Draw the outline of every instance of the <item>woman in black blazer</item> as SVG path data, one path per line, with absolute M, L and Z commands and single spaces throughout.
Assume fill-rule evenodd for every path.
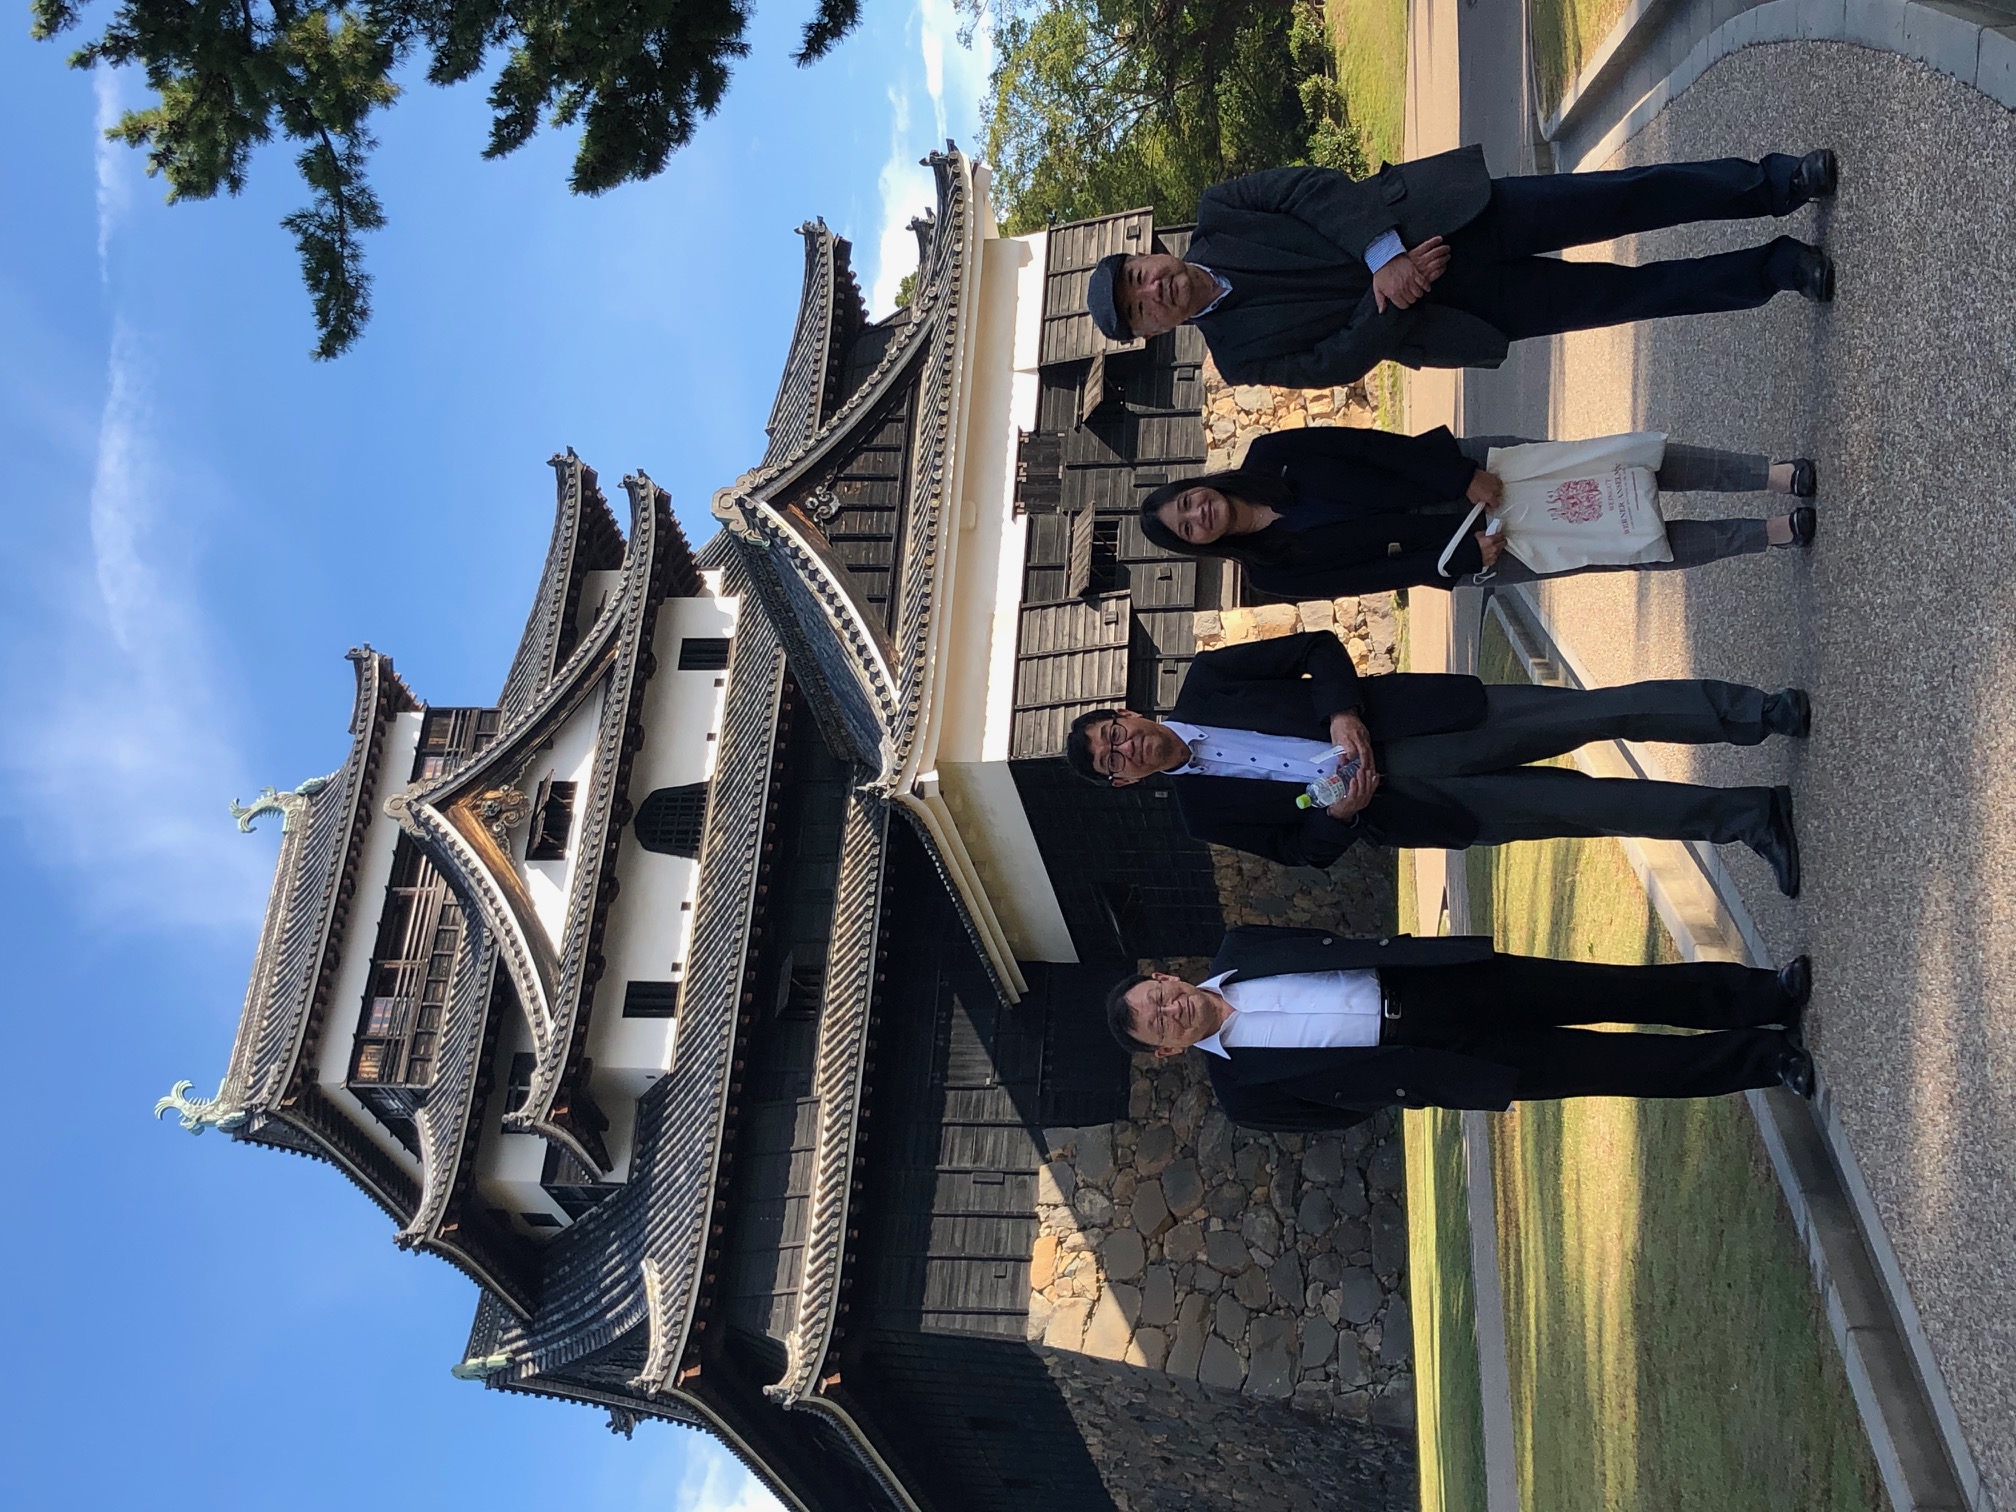
M 1354 595 L 1413 586 L 1453 587 L 1480 573 L 1506 584 L 1540 577 L 1503 550 L 1502 539 L 1477 533 L 1453 553 L 1445 576 L 1437 565 L 1458 518 L 1476 503 L 1496 502 L 1501 486 L 1482 466 L 1491 448 L 1524 444 L 1526 438 L 1507 436 L 1456 438 L 1444 427 L 1414 437 L 1359 427 L 1315 427 L 1267 433 L 1253 440 L 1241 468 L 1167 483 L 1142 499 L 1143 532 L 1156 546 L 1185 555 L 1228 557 L 1240 563 L 1252 588 L 1278 598 Z M 1771 519 L 1668 520 L 1666 529 L 1674 560 L 1627 566 L 1592 566 L 1577 571 L 1674 570 L 1779 546 L 1806 546 L 1814 537 L 1815 511 L 1804 505 Z M 1728 452 L 1669 441 L 1657 480 L 1662 491 L 1772 491 L 1804 498 L 1815 493 L 1816 468 L 1810 459 L 1774 463 L 1763 455 Z

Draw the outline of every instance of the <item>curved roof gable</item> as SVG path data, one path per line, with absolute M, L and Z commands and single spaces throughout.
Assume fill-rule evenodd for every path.
M 599 487 L 596 474 L 570 448 L 548 460 L 556 475 L 555 521 L 544 566 L 523 635 L 499 699 L 504 723 L 509 723 L 551 682 L 560 663 L 573 648 L 582 579 L 588 571 L 618 569 L 626 555 L 623 537 Z
M 241 829 L 251 831 L 260 815 L 280 814 L 283 839 L 240 1022 L 225 1076 L 215 1098 L 191 1100 L 182 1095 L 186 1082 L 157 1105 L 156 1112 L 177 1111 L 185 1128 L 221 1127 L 241 1138 L 334 1163 L 384 1209 L 403 1222 L 414 1201 L 411 1181 L 392 1160 L 352 1129 L 315 1086 L 312 1066 L 350 918 L 354 879 L 378 786 L 385 734 L 395 716 L 419 706 L 386 657 L 367 647 L 347 653 L 357 675 L 349 757 L 337 771 L 284 794 L 268 789 L 248 808 L 232 805 Z
M 851 269 L 849 244 L 830 230 L 821 219 L 800 226 L 805 243 L 805 273 L 797 319 L 779 387 L 766 428 L 769 440 L 763 464 L 775 463 L 803 447 L 816 432 L 831 402 L 842 356 L 867 319 L 865 308 Z

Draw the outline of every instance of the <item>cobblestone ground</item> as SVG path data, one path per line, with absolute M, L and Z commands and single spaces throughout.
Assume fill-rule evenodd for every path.
M 1833 1098 L 1879 1206 L 1992 1496 L 2016 1499 L 2016 1165 L 2016 587 L 2016 475 L 2008 442 L 2016 376 L 2016 118 L 1981 95 L 1904 59 L 1841 44 L 1799 43 L 1749 49 L 1716 66 L 1607 166 L 1832 145 L 1844 165 L 1838 202 L 1802 212 L 1784 230 L 1824 241 L 1840 264 L 1839 301 L 1826 309 L 1783 297 L 1762 312 L 1659 323 L 1563 339 L 1521 390 L 1504 376 L 1471 386 L 1470 430 L 1549 425 L 1557 436 L 1659 428 L 1684 439 L 1819 459 L 1819 542 L 1805 560 L 1786 552 L 1683 574 L 1578 578 L 1545 590 L 1546 611 L 1597 681 L 1706 674 L 1813 691 L 1814 738 L 1751 750 L 1663 748 L 1662 775 L 1718 782 L 1792 782 L 1805 858 L 1805 896 L 1787 903 L 1747 852 L 1723 852 L 1778 959 L 1809 949 L 1817 962 L 1812 1037 Z M 1770 230 L 1744 223 L 1663 232 L 1616 251 L 1623 257 L 1690 256 L 1742 245 Z M 1684 500 L 1688 512 L 1740 512 L 1750 500 Z

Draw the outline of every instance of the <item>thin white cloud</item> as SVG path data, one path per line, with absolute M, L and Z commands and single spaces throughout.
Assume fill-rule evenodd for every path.
M 632 1507 L 664 1506 L 671 1512 L 781 1512 L 780 1504 L 723 1446 L 702 1431 L 652 1424 L 640 1429 L 636 1446 L 650 1456 L 634 1478 L 627 1475 L 620 1483 L 621 1505 Z
M 114 315 L 106 360 L 104 390 L 84 486 L 85 459 L 77 456 L 75 497 L 44 499 L 49 526 L 17 542 L 17 597 L 9 608 L 21 632 L 8 636 L 3 695 L 13 713 L 8 740 L 0 743 L 0 807 L 12 815 L 28 849 L 51 871 L 71 879 L 83 910 L 100 921 L 143 927 L 240 924 L 260 908 L 271 852 L 238 836 L 222 806 L 234 791 L 249 794 L 209 630 L 192 590 L 199 553 L 200 470 L 186 461 L 172 469 L 160 453 L 146 345 L 125 317 Z M 97 158 L 100 265 L 105 265 L 131 200 L 132 154 L 100 136 Z M 103 70 L 95 78 L 99 122 L 117 117 L 118 82 Z
M 96 133 L 94 160 L 98 225 L 97 250 L 101 281 L 109 280 L 109 253 L 113 228 L 123 219 L 130 203 L 131 179 L 127 163 L 133 150 L 109 140 L 106 135 L 125 111 L 118 72 L 101 64 L 92 73 L 95 108 L 94 129 Z
M 888 89 L 891 114 L 891 148 L 877 179 L 882 212 L 875 270 L 868 293 L 871 311 L 879 315 L 891 310 L 902 277 L 915 270 L 917 243 L 908 223 L 935 205 L 932 176 L 918 161 L 952 138 L 970 153 L 979 151 L 980 101 L 993 60 L 992 25 L 985 15 L 976 26 L 970 48 L 956 41 L 962 22 L 951 0 L 919 0 L 905 26 L 915 28 L 920 80 L 908 63 Z M 932 134 L 927 140 L 913 130 L 913 92 L 919 85 L 931 108 Z

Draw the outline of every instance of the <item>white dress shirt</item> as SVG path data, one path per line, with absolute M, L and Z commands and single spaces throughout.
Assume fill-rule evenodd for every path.
M 1172 769 L 1170 775 L 1186 774 L 1289 781 L 1305 785 L 1335 769 L 1338 761 L 1337 747 L 1325 741 L 1263 734 L 1257 732 L 1164 721 L 1190 747 L 1190 759 L 1182 766 Z
M 1229 971 L 1199 984 L 1222 995 L 1233 1010 L 1217 1032 L 1196 1043 L 1198 1048 L 1230 1060 L 1229 1050 L 1240 1048 L 1331 1048 L 1376 1046 L 1380 1041 L 1383 1000 L 1376 970 L 1294 973 L 1244 979 L 1225 984 Z
M 1374 240 L 1363 253 L 1363 260 L 1370 271 L 1375 273 L 1388 262 L 1405 251 L 1404 244 L 1397 230 L 1389 230 Z M 1200 263 L 1196 265 L 1212 276 L 1220 292 L 1209 304 L 1187 319 L 1194 321 L 1211 312 L 1231 293 L 1232 285 L 1224 276 Z

